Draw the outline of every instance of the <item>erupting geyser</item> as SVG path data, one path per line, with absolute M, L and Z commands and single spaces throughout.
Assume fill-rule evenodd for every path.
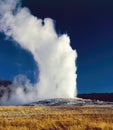
M 12 90 L 11 95 L 7 97 L 6 93 L 1 100 L 2 105 L 3 104 L 19 104 L 26 103 L 39 100 L 41 99 L 56 98 L 74 98 L 76 95 L 76 70 L 75 61 L 77 57 L 77 55 L 76 51 L 71 48 L 70 44 L 70 40 L 68 36 L 66 34 L 58 36 L 55 30 L 53 20 L 49 18 L 46 18 L 43 20 L 36 17 L 31 14 L 28 8 L 24 7 L 20 7 L 20 1 L 18 0 L 0 0 L 0 31 L 5 33 L 6 36 L 11 37 L 19 44 L 24 48 L 26 49 L 33 54 L 35 60 L 39 68 L 39 76 L 37 81 L 39 81 L 34 85 L 30 84 L 30 83 L 27 79 L 23 87 L 21 84 L 14 84 L 10 86 L 9 86 Z

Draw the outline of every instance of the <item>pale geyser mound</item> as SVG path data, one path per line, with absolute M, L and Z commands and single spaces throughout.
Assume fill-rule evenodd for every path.
M 8 98 L 6 93 L 1 100 L 1 103 L 6 104 L 22 104 L 36 101 L 38 100 L 54 98 L 75 98 L 76 96 L 76 77 L 77 79 L 76 70 L 77 68 L 75 64 L 77 56 L 77 55 L 76 51 L 71 48 L 70 43 L 70 39 L 67 34 L 59 35 L 56 32 L 54 26 L 54 21 L 50 18 L 46 18 L 43 20 L 36 17 L 31 14 L 28 8 L 19 6 L 21 5 L 21 4 L 19 0 L 0 0 L 0 32 L 2 32 L 8 37 L 10 37 L 16 42 L 23 48 L 29 51 L 33 55 L 39 69 L 39 77 L 37 77 L 37 83 L 33 85 L 31 84 L 29 80 L 25 78 L 25 76 L 19 76 L 23 81 L 22 77 L 24 77 L 25 82 L 24 86 L 20 85 L 22 84 L 17 82 L 12 85 L 8 86 L 14 91 L 12 91 L 10 97 L 9 95 Z

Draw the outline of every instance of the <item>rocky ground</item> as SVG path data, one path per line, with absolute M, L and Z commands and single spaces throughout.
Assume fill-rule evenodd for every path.
M 79 98 L 71 99 L 62 98 L 58 98 L 56 99 L 51 99 L 41 100 L 33 103 L 25 104 L 27 106 L 94 106 L 98 105 L 105 106 L 103 105 L 109 106 L 113 106 L 113 102 L 108 102 L 96 100 L 86 99 Z

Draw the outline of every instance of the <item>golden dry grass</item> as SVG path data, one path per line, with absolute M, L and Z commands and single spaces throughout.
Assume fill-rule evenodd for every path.
M 95 107 L 91 106 L 89 107 L 85 106 L 81 107 L 73 106 L 31 106 L 16 106 L 2 107 L 1 105 L 0 110 L 0 130 L 113 130 L 113 107 Z

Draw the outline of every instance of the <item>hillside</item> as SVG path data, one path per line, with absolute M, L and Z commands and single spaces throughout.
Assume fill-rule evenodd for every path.
M 88 94 L 78 94 L 78 97 L 81 98 L 95 100 L 106 101 L 113 102 L 113 93 L 92 93 Z
M 0 80 L 0 86 L 5 86 L 6 87 L 11 84 L 13 83 L 10 81 L 4 80 Z

